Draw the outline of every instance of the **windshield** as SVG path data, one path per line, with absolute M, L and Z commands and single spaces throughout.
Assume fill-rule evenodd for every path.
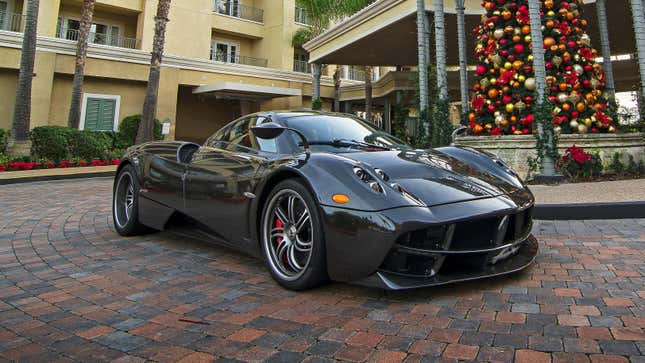
M 285 126 L 296 129 L 303 133 L 312 146 L 318 149 L 352 149 L 369 147 L 369 144 L 376 146 L 395 149 L 409 149 L 409 147 L 402 141 L 389 134 L 374 128 L 368 124 L 351 116 L 329 115 L 305 115 L 297 116 L 287 118 L 284 122 Z

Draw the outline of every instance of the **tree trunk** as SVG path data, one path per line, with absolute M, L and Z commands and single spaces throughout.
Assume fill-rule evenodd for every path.
M 425 43 L 425 37 L 424 39 L 426 17 L 425 4 L 425 0 L 417 0 L 417 37 L 418 59 L 419 90 L 419 109 L 419 113 L 428 109 L 428 79 L 427 68 L 428 68 L 426 56 Z
M 167 22 L 169 21 L 168 16 L 170 8 L 171 0 L 159 0 L 158 3 L 157 13 L 155 19 L 155 30 L 149 77 L 144 103 L 142 117 L 138 130 L 135 143 L 138 144 L 151 141 L 153 140 L 154 122 L 158 98 L 158 91 L 160 79 L 160 73 L 164 47 L 165 43 L 165 35 Z
M 34 74 L 34 67 L 36 50 L 37 34 L 37 28 L 39 4 L 39 0 L 27 0 L 27 8 L 21 58 L 19 78 L 16 93 L 16 97 L 12 125 L 12 140 L 16 142 L 25 142 L 29 140 L 30 121 L 31 111 L 31 98 L 32 82 Z
M 641 97 L 645 97 L 645 15 L 642 0 L 630 0 L 631 2 L 632 13 L 634 29 L 635 29 L 637 53 L 641 80 Z M 645 115 L 641 115 L 641 117 L 645 117 Z
M 467 53 L 465 22 L 464 5 L 464 0 L 456 0 L 457 23 L 458 27 L 458 42 L 459 54 L 460 76 L 461 109 L 461 114 L 464 115 L 468 112 L 468 100 L 469 96 L 468 87 Z M 463 123 L 465 118 L 461 117 Z
M 597 0 L 596 5 L 599 27 L 601 48 L 603 59 L 603 66 L 606 76 L 606 90 L 611 101 L 615 101 L 615 85 L 613 71 L 613 67 L 611 59 L 611 53 L 609 36 L 607 19 L 606 4 L 605 0 Z
M 435 0 L 434 15 L 435 42 L 436 50 L 437 87 L 440 101 L 444 101 L 448 100 L 448 87 L 447 82 L 446 59 L 445 23 L 444 12 L 444 0 Z
M 84 0 L 83 2 L 76 54 L 75 63 L 75 70 L 73 82 L 72 94 L 68 119 L 68 126 L 71 128 L 79 128 L 81 112 L 81 103 L 83 91 L 84 73 L 89 38 L 95 3 L 96 0 Z
M 545 101 L 546 81 L 545 55 L 543 39 L 543 34 L 541 28 L 542 25 L 540 0 L 529 0 L 529 9 L 532 43 L 533 64 L 536 83 L 537 99 L 534 109 L 541 109 Z M 545 176 L 554 176 L 555 172 L 554 161 L 551 157 L 548 152 L 545 151 L 541 165 L 541 174 Z M 546 132 L 543 125 L 544 122 L 550 122 L 550 120 L 542 120 L 538 119 L 538 137 L 542 140 L 546 141 L 546 145 L 550 145 L 551 141 L 554 136 Z
M 321 65 L 318 63 L 312 63 L 311 66 L 313 78 L 312 81 L 312 102 L 318 99 L 320 99 L 320 94 L 321 72 Z
M 340 112 L 340 98 L 341 76 L 341 65 L 336 65 L 336 67 L 335 71 L 333 75 L 334 85 L 334 102 L 333 111 L 336 112 Z
M 372 82 L 373 66 L 364 66 L 365 82 L 365 117 L 368 121 L 372 122 Z

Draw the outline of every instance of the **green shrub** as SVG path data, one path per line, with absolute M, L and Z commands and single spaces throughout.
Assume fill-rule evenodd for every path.
M 97 159 L 105 159 L 107 156 L 109 151 L 113 149 L 113 145 L 114 137 L 108 132 L 101 132 L 72 130 L 68 135 L 68 139 L 69 153 L 72 157 L 86 160 Z
M 119 126 L 119 130 L 116 136 L 115 147 L 117 149 L 125 149 L 133 145 L 134 145 L 139 125 L 141 121 L 141 115 L 132 115 L 123 119 Z M 155 140 L 162 140 L 163 136 L 161 133 L 162 126 L 160 122 L 155 119 L 154 124 L 154 131 L 153 133 Z
M 0 129 L 0 153 L 5 153 L 7 149 L 7 147 L 8 139 L 10 135 L 10 131 L 2 129 Z
M 39 127 L 35 127 L 30 133 L 31 143 L 32 141 L 31 151 L 32 155 L 38 158 L 45 158 L 57 162 L 69 157 L 68 141 L 71 133 L 77 130 L 61 126 L 41 126 Z
M 625 170 L 625 167 L 621 160 L 622 157 L 622 153 L 616 152 L 613 156 L 611 164 L 609 165 L 609 169 L 614 173 L 618 175 L 622 175 Z
M 322 109 L 322 100 L 319 98 L 315 98 L 317 99 L 312 100 L 312 109 L 314 110 L 318 110 Z

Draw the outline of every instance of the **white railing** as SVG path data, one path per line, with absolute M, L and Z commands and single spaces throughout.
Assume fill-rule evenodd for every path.
M 140 40 L 134 38 L 120 37 L 114 37 L 109 34 L 91 32 L 89 35 L 89 42 L 92 44 L 97 44 L 132 49 L 140 49 Z M 57 35 L 58 38 L 77 41 L 79 37 L 79 31 L 74 29 L 60 29 Z
M 268 60 L 263 58 L 257 58 L 246 56 L 235 56 L 227 55 L 226 53 L 213 50 L 211 53 L 211 60 L 227 63 L 242 64 L 260 67 L 268 67 Z
M 235 17 L 262 23 L 264 10 L 240 4 L 239 0 L 215 0 L 214 8 L 214 12 L 221 14 Z
M 25 23 L 25 15 L 19 14 L 2 11 L 0 14 L 0 30 L 10 31 L 17 32 L 23 32 Z
M 311 73 L 311 66 L 307 61 L 295 60 L 294 59 L 294 64 L 293 69 L 295 72 L 306 73 Z

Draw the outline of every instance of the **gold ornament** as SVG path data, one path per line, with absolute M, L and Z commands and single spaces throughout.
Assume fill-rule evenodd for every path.
M 520 83 L 524 83 L 526 81 L 526 77 L 523 75 L 519 75 L 518 78 L 518 80 Z
M 584 134 L 585 132 L 586 134 L 588 129 L 587 126 L 583 124 L 579 124 L 578 127 L 578 132 Z
M 591 119 L 590 118 L 586 118 L 584 119 L 584 123 L 587 127 L 591 127 L 593 123 Z
M 508 114 L 513 113 L 515 106 L 514 108 L 514 104 L 510 103 L 509 103 L 505 105 L 505 109 Z
M 532 60 L 534 59 L 532 54 L 530 54 L 527 56 L 527 60 L 530 62 L 534 61 Z
M 577 129 L 579 125 L 579 124 L 575 118 L 574 120 L 572 120 L 569 124 L 569 125 L 572 129 L 577 130 Z
M 526 108 L 526 104 L 524 102 L 520 101 L 518 101 L 515 105 L 515 107 L 520 113 Z
M 552 59 L 552 63 L 557 67 L 558 67 L 562 64 L 563 60 L 562 58 L 558 56 L 554 56 Z
M 614 126 L 610 126 L 608 129 L 608 132 L 613 133 L 617 132 L 616 131 L 616 130 Z
M 588 34 L 583 34 L 580 38 L 581 43 L 586 46 L 590 46 L 591 44 L 591 39 Z
M 504 68 L 507 70 L 508 70 L 512 69 L 512 64 L 511 62 L 507 62 L 504 64 Z
M 567 102 L 568 98 L 567 94 L 565 93 L 559 93 L 557 96 L 558 101 L 561 103 L 563 103 Z
M 581 75 L 584 73 L 584 70 L 582 66 L 578 64 L 574 64 L 573 68 L 576 73 L 576 74 Z
M 494 36 L 497 40 L 501 39 L 504 35 L 504 30 L 502 29 L 496 29 L 493 34 Z
M 528 78 L 524 83 L 525 88 L 530 91 L 535 91 L 536 87 L 536 82 L 535 78 Z

